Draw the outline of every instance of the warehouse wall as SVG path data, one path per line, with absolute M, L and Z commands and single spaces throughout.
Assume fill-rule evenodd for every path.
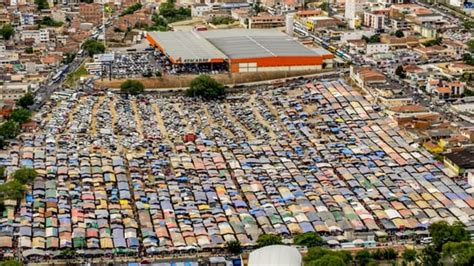
M 242 72 L 254 72 L 277 71 L 288 71 L 311 70 L 321 70 L 324 58 L 323 56 L 302 57 L 300 56 L 290 56 L 286 57 L 274 57 L 254 58 L 232 59 L 230 63 L 230 68 L 231 72 L 235 73 Z

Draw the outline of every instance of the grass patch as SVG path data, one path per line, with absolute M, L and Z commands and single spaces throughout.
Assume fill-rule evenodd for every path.
M 84 64 L 83 64 L 73 72 L 68 74 L 64 84 L 69 87 L 73 87 L 80 78 L 88 75 L 88 73 L 86 69 Z

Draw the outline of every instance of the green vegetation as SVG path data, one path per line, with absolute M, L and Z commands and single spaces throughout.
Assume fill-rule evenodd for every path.
M 359 265 L 363 266 L 368 265 L 372 258 L 371 253 L 366 249 L 365 249 L 358 251 L 356 254 L 355 259 L 357 263 L 357 265 Z
M 8 40 L 14 35 L 14 29 L 12 25 L 10 24 L 6 24 L 1 28 L 0 29 L 0 36 L 4 37 L 3 38 L 3 39 Z
M 5 208 L 4 204 L 4 200 L 20 200 L 23 198 L 26 191 L 25 185 L 31 184 L 37 176 L 37 172 L 33 169 L 21 168 L 14 172 L 12 176 L 13 180 L 7 182 L 1 185 L 0 186 L 0 210 Z
M 131 6 L 130 6 L 123 11 L 120 15 L 120 16 L 124 16 L 127 15 L 132 14 L 141 9 L 142 8 L 142 4 L 141 3 L 137 3 L 135 4 Z
M 170 26 L 169 28 L 168 23 L 165 18 L 164 18 L 157 14 L 153 14 L 152 19 L 152 20 L 154 23 L 154 25 L 147 28 L 148 31 L 168 31 L 170 30 Z
M 328 2 L 324 2 L 320 4 L 319 7 L 320 9 L 324 11 L 329 12 L 329 10 L 330 6 Z
M 105 53 L 105 47 L 103 43 L 98 41 L 89 39 L 82 44 L 81 48 L 88 53 L 89 56 L 91 57 L 95 54 Z
M 2 136 L 4 140 L 8 139 L 12 139 L 21 133 L 20 126 L 17 122 L 11 120 L 7 120 L 7 121 L 0 125 L 0 136 Z
M 34 104 L 34 97 L 32 93 L 28 92 L 26 94 L 17 100 L 16 104 L 21 107 L 24 108 L 28 108 L 32 105 Z
M 337 266 L 346 265 L 346 263 L 339 257 L 331 255 L 324 255 L 324 256 L 320 258 L 313 261 L 311 261 L 305 264 L 305 265 L 312 266 Z
M 22 124 L 28 121 L 30 118 L 32 114 L 28 109 L 24 108 L 14 109 L 10 116 L 10 119 L 20 124 Z
M 89 74 L 87 70 L 84 65 L 81 65 L 80 67 L 76 69 L 77 70 L 68 74 L 64 84 L 69 87 L 73 87 L 80 78 Z
M 35 0 L 34 2 L 37 6 L 38 10 L 46 9 L 50 9 L 49 4 L 47 0 Z
M 13 178 L 22 184 L 28 184 L 34 181 L 38 174 L 37 173 L 34 169 L 28 168 L 20 168 L 22 169 L 18 169 L 13 175 Z
M 403 253 L 402 254 L 403 261 L 408 264 L 409 263 L 415 262 L 417 257 L 417 253 L 415 249 L 405 249 Z
M 470 266 L 474 265 L 474 244 L 469 241 L 464 241 L 462 242 L 449 242 L 443 245 L 442 251 L 443 257 L 448 259 L 448 261 L 453 263 L 458 266 Z
M 467 89 L 466 89 L 464 93 L 464 96 L 474 96 L 474 91 Z
M 428 228 L 430 235 L 433 239 L 433 244 L 437 251 L 441 251 L 444 244 L 451 242 L 457 242 L 468 241 L 470 240 L 470 236 L 469 232 L 465 229 L 463 224 L 459 222 L 454 223 L 453 225 L 449 225 L 446 221 L 441 221 L 436 223 L 431 224 Z
M 235 21 L 234 20 L 232 17 L 226 16 L 213 16 L 210 22 L 211 23 L 215 25 L 230 24 L 231 24 Z
M 237 240 L 233 240 L 235 241 L 230 241 L 226 243 L 226 249 L 229 253 L 234 254 L 238 254 L 242 253 L 242 248 L 241 243 Z
M 21 262 L 15 259 L 11 259 L 3 261 L 0 262 L 0 266 L 21 266 L 22 264 Z
M 349 265 L 352 261 L 352 257 L 350 253 L 345 251 L 332 251 L 332 250 L 319 247 L 309 248 L 307 255 L 307 256 L 304 257 L 305 266 L 306 264 L 311 265 L 324 265 L 319 263 L 328 262 L 336 262 L 341 263 L 337 265 Z M 323 258 L 326 257 L 323 261 L 318 261 Z M 327 256 L 332 257 L 331 261 Z M 335 258 L 339 258 L 341 260 L 334 259 Z
M 144 92 L 145 87 L 144 86 L 140 81 L 134 80 L 127 80 L 121 84 L 120 89 L 121 93 L 133 95 L 137 95 Z
M 74 249 L 70 248 L 65 248 L 67 249 L 62 250 L 60 254 L 60 258 L 67 259 L 72 259 L 76 257 L 77 257 L 77 253 Z
M 76 53 L 72 52 L 67 52 L 64 56 L 64 58 L 62 62 L 65 64 L 69 64 L 75 59 L 76 55 Z
M 466 21 L 462 24 L 464 29 L 467 30 L 474 30 L 474 21 L 472 20 L 468 20 L 470 21 Z
M 294 244 L 296 245 L 305 246 L 309 248 L 314 247 L 322 246 L 326 243 L 325 242 L 319 234 L 314 232 L 305 232 L 307 233 L 300 234 L 295 236 L 294 240 Z
M 27 54 L 32 54 L 34 52 L 32 47 L 27 47 L 26 46 L 25 51 Z
M 395 73 L 395 74 L 401 78 L 402 79 L 406 78 L 406 74 L 404 70 L 402 65 L 400 65 L 396 68 Z
M 400 38 L 404 37 L 404 34 L 402 30 L 397 30 L 394 35 L 398 38 Z
M 468 46 L 468 51 L 472 53 L 474 53 L 474 39 L 472 39 L 470 40 L 465 44 Z
M 370 38 L 364 35 L 364 36 L 361 38 L 367 42 L 365 43 L 379 43 L 380 41 L 380 34 L 375 34 L 370 37 Z
M 40 25 L 42 25 L 50 27 L 59 27 L 63 25 L 63 22 L 54 20 L 50 17 L 49 16 L 44 16 L 40 22 Z
M 187 97 L 201 97 L 206 100 L 211 100 L 220 98 L 224 96 L 226 92 L 224 85 L 218 82 L 208 75 L 200 75 L 191 82 L 190 88 L 186 92 Z M 266 234 L 262 236 L 267 236 Z
M 186 20 L 191 18 L 191 9 L 182 7 L 176 8 L 174 0 L 168 0 L 165 2 L 160 4 L 159 9 L 159 14 L 166 19 L 167 23 L 171 23 L 179 21 Z
M 261 2 L 262 1 L 258 0 L 253 4 L 252 8 L 255 15 L 256 13 L 256 15 L 266 10 L 265 9 L 261 4 Z
M 437 39 L 433 39 L 422 43 L 423 46 L 428 47 L 434 46 L 436 45 L 440 45 L 442 43 L 442 39 L 440 38 L 435 38 Z
M 268 234 L 263 234 L 259 236 L 257 240 L 257 243 L 259 247 L 263 247 L 273 245 L 281 245 L 282 243 L 282 237 L 278 235 Z

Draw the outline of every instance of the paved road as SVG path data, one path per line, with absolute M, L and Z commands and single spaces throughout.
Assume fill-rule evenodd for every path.
M 53 93 L 62 87 L 63 84 L 66 79 L 68 74 L 73 72 L 84 62 L 85 58 L 86 57 L 77 56 L 69 65 L 69 67 L 67 71 L 63 74 L 60 80 L 53 84 L 54 85 L 49 86 L 49 80 L 46 80 L 46 84 L 41 85 L 37 92 L 36 93 L 35 98 L 37 99 L 36 103 L 32 106 L 32 110 L 35 111 L 39 110 L 50 98 Z

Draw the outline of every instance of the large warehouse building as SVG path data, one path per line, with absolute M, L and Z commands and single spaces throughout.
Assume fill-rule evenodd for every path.
M 329 51 L 321 48 L 310 49 L 304 46 L 289 36 L 277 30 L 257 29 L 252 30 L 244 29 L 231 29 L 229 30 L 194 31 L 159 32 L 150 32 L 147 36 L 147 40 L 166 55 L 173 64 L 216 63 L 228 62 L 230 71 L 234 73 L 241 72 L 290 71 L 305 70 L 319 70 L 325 67 L 331 67 L 333 56 Z

